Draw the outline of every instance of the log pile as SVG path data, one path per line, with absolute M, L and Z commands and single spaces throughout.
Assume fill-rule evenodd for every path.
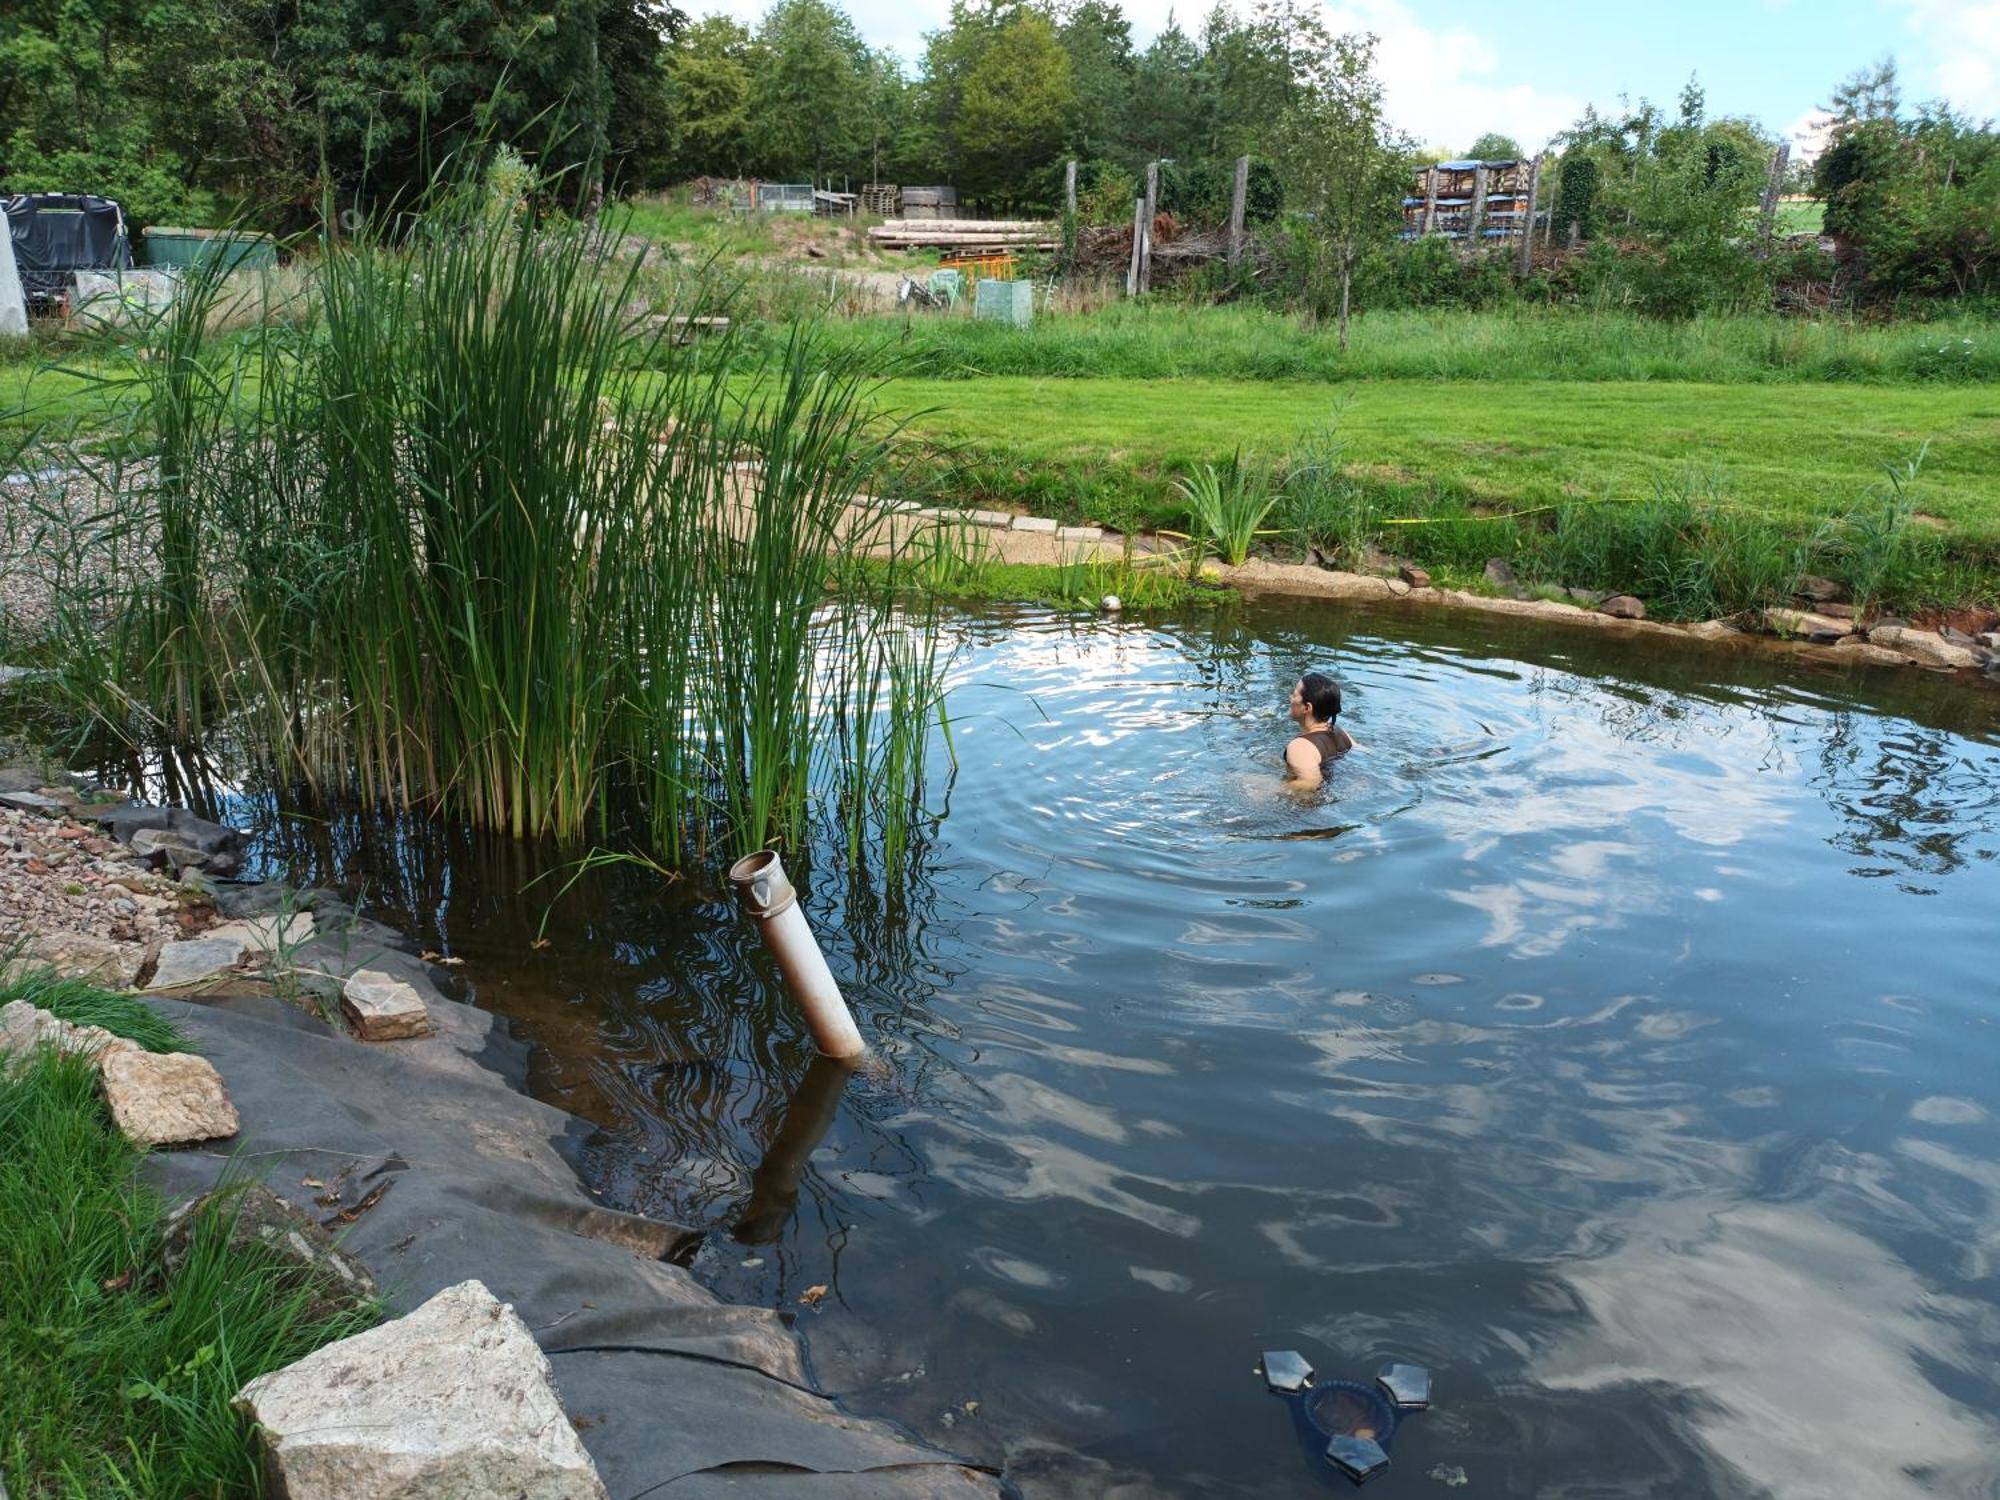
M 1009 249 L 1057 249 L 1061 242 L 1056 226 L 1046 221 L 1013 220 L 905 219 L 888 221 L 869 230 L 869 241 L 880 249 L 910 249 L 931 248 L 955 251 L 985 251 Z

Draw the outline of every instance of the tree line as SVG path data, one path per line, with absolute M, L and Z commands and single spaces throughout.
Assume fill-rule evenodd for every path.
M 914 66 L 867 43 L 833 0 L 776 0 L 754 26 L 645 0 L 18 0 L 0 18 L 0 189 L 94 191 L 120 198 L 137 222 L 214 221 L 245 211 L 274 227 L 304 227 L 326 207 L 369 207 L 412 195 L 453 159 L 518 150 L 568 211 L 585 211 L 605 191 L 657 189 L 701 174 L 836 183 L 953 183 L 963 200 L 1004 214 L 1058 208 L 1064 161 L 1079 160 L 1084 217 L 1125 223 L 1144 163 L 1163 160 L 1163 206 L 1207 223 L 1226 211 L 1231 163 L 1252 155 L 1251 222 L 1291 226 L 1295 269 L 1328 309 L 1365 264 L 1370 295 L 1478 299 L 1505 279 L 1434 246 L 1387 258 L 1415 164 L 1438 155 L 1519 156 L 1521 144 L 1498 134 L 1424 150 L 1386 117 L 1369 37 L 1332 37 L 1302 0 L 1259 0 L 1246 12 L 1217 3 L 1192 31 L 1173 21 L 1142 47 L 1116 0 L 957 0 Z M 1693 81 L 1671 112 L 1643 101 L 1612 116 L 1590 110 L 1550 144 L 1559 159 L 1543 196 L 1559 236 L 1588 250 L 1565 288 L 1671 312 L 1757 301 L 1788 273 L 1757 241 L 1755 214 L 1776 140 L 1753 120 L 1712 116 Z M 1993 127 L 1936 104 L 1907 105 L 1888 63 L 1858 72 L 1832 93 L 1832 137 L 1810 180 L 1841 246 L 1843 294 L 1864 301 L 1993 296 L 2000 263 L 2000 152 Z

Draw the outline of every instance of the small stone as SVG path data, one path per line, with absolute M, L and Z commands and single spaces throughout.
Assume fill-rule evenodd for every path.
M 412 984 L 381 971 L 362 969 L 348 977 L 342 987 L 341 1010 L 353 1034 L 361 1040 L 375 1042 L 421 1037 L 430 1034 L 431 1029 L 424 1002 Z
M 52 817 L 64 815 L 68 808 L 62 801 L 35 791 L 25 790 L 0 791 L 0 807 Z
M 1511 590 L 1518 587 L 1518 579 L 1512 566 L 1504 558 L 1494 557 L 1488 559 L 1484 566 L 1484 578 L 1495 587 L 1505 590 Z
M 1947 670 L 1959 670 L 1977 666 L 1977 659 L 1971 650 L 1948 641 L 1938 634 L 1901 626 L 1877 625 L 1868 632 L 1868 642 L 1900 652 L 1927 666 Z
M 1641 600 L 1631 595 L 1614 595 L 1598 605 L 1598 612 L 1612 618 L 1631 621 L 1643 620 L 1645 616 L 1645 606 Z
M 1011 522 L 1011 529 L 1023 532 L 1053 533 L 1058 530 L 1058 522 L 1053 518 L 1030 516 L 1014 516 Z
M 301 910 L 288 913 L 268 913 L 222 923 L 202 934 L 208 940 L 234 940 L 248 950 L 264 953 L 283 952 L 311 938 L 316 930 L 313 912 Z
M 154 1054 L 133 1047 L 107 1053 L 100 1061 L 100 1083 L 114 1121 L 131 1142 L 147 1147 L 181 1145 L 235 1135 L 241 1122 L 212 1063 L 194 1054 Z
M 148 992 L 184 989 L 225 979 L 235 972 L 248 952 L 248 944 L 240 937 L 209 935 L 163 945 L 153 976 L 145 988 Z
M 133 854 L 154 863 L 171 866 L 176 872 L 189 867 L 200 868 L 208 856 L 200 848 L 170 830 L 158 829 L 141 829 L 134 832 L 129 846 Z
M 1795 592 L 1797 597 L 1819 603 L 1837 602 L 1846 599 L 1846 591 L 1843 586 L 1832 580 L 1814 575 L 1806 575 L 1800 579 Z
M 1423 589 L 1431 586 L 1431 577 L 1427 570 L 1410 563 L 1401 563 L 1398 569 L 1399 578 L 1413 589 Z
M 218 1189 L 184 1203 L 172 1211 L 162 1224 L 161 1257 L 170 1275 L 185 1263 L 205 1214 L 221 1215 L 227 1225 L 227 1241 L 234 1246 L 263 1245 L 314 1285 L 316 1295 L 308 1315 L 318 1318 L 373 1299 L 378 1292 L 373 1277 L 357 1259 L 336 1247 L 326 1231 L 298 1208 L 282 1199 L 259 1183 L 238 1189 Z
M 1122 609 L 1122 600 L 1116 594 L 1107 594 L 1100 600 L 1099 607 L 1102 612 L 1109 614 L 1119 613 Z
M 1261 1360 L 1261 1369 L 1271 1392 L 1293 1392 L 1301 1390 L 1311 1383 L 1314 1372 L 1309 1363 L 1295 1351 L 1264 1351 Z
M 1980 634 L 1979 639 L 1982 645 L 1991 650 L 2000 651 L 2000 631 L 1988 631 Z
M 1392 578 L 1384 581 L 1387 588 L 1393 597 L 1407 597 L 1412 591 L 1412 585 L 1400 578 Z
M 1939 633 L 1949 643 L 1968 649 L 1976 648 L 1982 643 L 1974 636 L 1950 626 L 1944 626 Z
M 554 1388 L 550 1366 L 519 1317 L 477 1280 L 444 1289 L 407 1316 L 333 1344 L 244 1387 L 234 1404 L 260 1430 L 273 1490 L 293 1500 L 406 1500 L 417 1495 L 522 1497 L 526 1500 L 608 1500 L 606 1491 Z

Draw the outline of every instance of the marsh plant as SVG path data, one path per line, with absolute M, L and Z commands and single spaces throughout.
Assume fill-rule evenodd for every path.
M 1189 512 L 1191 536 L 1211 542 L 1222 559 L 1231 566 L 1242 565 L 1260 528 L 1278 500 L 1268 469 L 1253 460 L 1246 462 L 1240 447 L 1222 467 L 1206 462 L 1173 481 Z
M 674 348 L 632 292 L 638 266 L 616 260 L 605 237 L 492 214 L 471 194 L 428 215 L 397 245 L 366 238 L 323 243 L 312 318 L 218 341 L 204 326 L 221 278 L 191 275 L 171 309 L 144 330 L 128 373 L 133 425 L 107 448 L 144 457 L 96 471 L 104 505 L 93 519 L 49 516 L 78 558 L 58 602 L 54 659 L 66 697 L 133 752 L 188 765 L 219 748 L 301 797 L 427 811 L 518 836 L 577 841 L 628 831 L 674 868 L 807 836 L 818 791 L 831 788 L 855 851 L 882 826 L 896 833 L 918 807 L 945 659 L 934 614 L 908 608 L 906 578 L 859 596 L 831 591 L 843 549 L 870 547 L 885 521 L 866 490 L 888 456 L 865 375 L 799 330 L 763 375 L 732 381 L 726 347 Z

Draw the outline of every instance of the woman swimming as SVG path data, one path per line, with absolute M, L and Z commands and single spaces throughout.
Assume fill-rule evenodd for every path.
M 1327 777 L 1336 759 L 1356 746 L 1353 738 L 1335 723 L 1343 705 L 1339 684 L 1323 674 L 1313 672 L 1303 675 L 1293 687 L 1288 712 L 1301 731 L 1286 745 L 1285 758 L 1289 778 L 1303 786 L 1317 786 Z

